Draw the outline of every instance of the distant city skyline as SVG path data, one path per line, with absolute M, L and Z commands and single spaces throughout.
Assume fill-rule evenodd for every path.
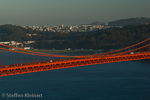
M 22 26 L 43 26 L 41 25 L 50 26 L 57 26 L 61 24 L 67 26 L 83 24 L 89 24 L 93 22 L 105 22 L 105 23 L 116 20 L 129 18 L 144 17 L 150 18 L 150 12 L 149 14 L 150 5 L 149 7 L 150 1 L 150 0 L 110 0 L 112 1 L 104 0 L 0 0 L 0 25 L 9 24 L 17 25 Z

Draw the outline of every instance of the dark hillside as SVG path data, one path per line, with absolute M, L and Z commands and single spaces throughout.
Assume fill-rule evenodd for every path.
M 150 23 L 150 18 L 140 17 L 142 18 L 134 18 L 122 19 L 114 21 L 108 23 L 109 26 L 119 26 L 132 25 L 139 25 L 147 23 Z
M 150 38 L 150 24 L 146 25 L 127 25 L 122 28 L 114 28 L 104 29 L 88 33 L 83 33 L 78 32 L 72 33 L 61 33 L 43 32 L 37 32 L 37 35 L 31 37 L 27 36 L 27 33 L 35 33 L 30 29 L 24 29 L 18 26 L 6 25 L 0 26 L 0 33 L 4 33 L 0 35 L 1 42 L 2 41 L 19 41 L 17 42 L 23 41 L 27 41 L 32 40 L 36 42 L 37 43 L 33 46 L 36 48 L 40 48 L 39 49 L 43 48 L 52 49 L 50 48 L 63 49 L 69 48 L 76 49 L 82 49 L 80 48 L 89 49 L 117 49 L 131 45 L 139 42 L 148 38 Z

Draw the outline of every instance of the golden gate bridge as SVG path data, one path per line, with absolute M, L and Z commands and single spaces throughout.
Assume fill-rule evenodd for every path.
M 22 49 L 14 47 L 8 46 L 9 45 L 0 44 L 0 68 L 0 77 L 2 76 L 6 76 L 19 74 L 36 72 L 50 70 L 57 69 L 74 67 L 81 66 L 97 64 L 101 64 L 108 63 L 125 61 L 138 60 L 146 59 L 150 59 L 150 38 L 136 44 L 132 45 L 128 47 L 124 48 L 114 51 L 98 54 L 89 55 L 77 56 L 73 56 L 59 55 L 43 53 L 32 51 Z

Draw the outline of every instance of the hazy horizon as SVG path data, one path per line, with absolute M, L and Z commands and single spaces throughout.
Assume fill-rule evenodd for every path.
M 66 26 L 84 24 L 89 24 L 93 22 L 108 22 L 117 20 L 122 19 L 130 18 L 134 18 L 139 17 L 137 18 L 143 17 L 150 18 L 150 12 L 149 14 L 150 5 L 149 7 L 150 1 L 150 0 L 115 0 L 111 1 L 101 0 L 75 0 L 77 1 L 69 0 L 27 0 L 23 1 L 19 0 L 1 0 L 0 3 L 0 25 L 9 24 L 24 26 L 40 26 L 44 25 L 49 26 L 57 26 L 61 24 L 65 25 Z

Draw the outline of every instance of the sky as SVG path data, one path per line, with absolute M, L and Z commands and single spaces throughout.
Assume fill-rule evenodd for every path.
M 140 17 L 145 17 L 150 18 L 150 8 L 149 3 L 150 5 L 150 0 L 0 0 L 0 25 L 9 24 L 17 25 L 22 26 L 40 26 L 44 25 L 49 26 L 57 26 L 61 24 L 67 26 L 83 24 L 89 24 L 93 22 L 108 22 L 117 20 L 122 19 Z

